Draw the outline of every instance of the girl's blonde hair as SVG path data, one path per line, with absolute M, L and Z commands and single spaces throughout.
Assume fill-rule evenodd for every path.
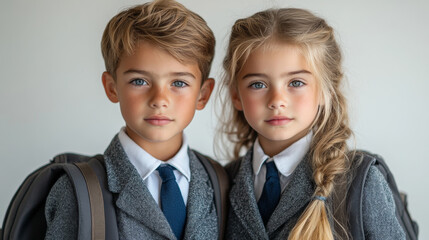
M 225 72 L 221 90 L 234 91 L 236 87 L 237 75 L 254 49 L 272 44 L 289 44 L 295 46 L 301 51 L 318 82 L 318 86 L 321 105 L 311 128 L 314 133 L 309 155 L 315 184 L 314 196 L 328 197 L 328 201 L 335 197 L 334 190 L 338 181 L 343 179 L 350 166 L 349 159 L 346 155 L 348 151 L 346 142 L 352 133 L 349 127 L 346 99 L 341 92 L 341 84 L 343 77 L 341 62 L 341 51 L 334 37 L 333 29 L 322 19 L 303 9 L 284 8 L 286 9 L 271 9 L 257 13 L 247 18 L 237 20 L 233 26 L 227 51 L 223 64 Z M 333 235 L 347 237 L 346 223 L 330 222 L 332 214 L 326 210 L 325 202 L 313 198 L 289 235 L 289 239 L 334 239 Z M 229 105 L 229 116 L 226 110 L 226 116 L 221 119 L 221 132 L 226 133 L 229 141 L 234 142 L 234 159 L 238 158 L 240 151 L 249 149 L 257 137 L 257 132 L 250 127 L 246 120 L 242 111 L 238 111 L 232 106 L 230 94 L 226 94 L 222 106 Z M 335 225 L 336 231 L 331 228 L 331 224 Z

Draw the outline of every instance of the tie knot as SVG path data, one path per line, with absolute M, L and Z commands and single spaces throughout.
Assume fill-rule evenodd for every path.
M 267 171 L 266 174 L 266 180 L 267 180 L 272 177 L 274 177 L 278 178 L 278 172 L 276 167 L 274 161 L 270 161 L 272 162 L 267 162 L 265 163 Z
M 163 183 L 172 180 L 176 180 L 173 170 L 175 168 L 170 165 L 166 164 L 161 164 L 157 169 L 161 178 Z

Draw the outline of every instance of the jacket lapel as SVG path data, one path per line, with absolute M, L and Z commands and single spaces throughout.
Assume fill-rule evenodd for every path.
M 252 161 L 252 147 L 244 157 L 240 166 L 237 174 L 232 184 L 230 195 L 231 211 L 233 211 L 241 222 L 243 226 L 249 234 L 251 236 L 255 239 L 268 239 L 262 219 L 261 219 L 254 193 L 253 178 L 253 172 L 251 163 Z
M 281 198 L 278 205 L 274 211 L 270 219 L 267 224 L 267 229 L 268 235 L 270 235 L 289 220 L 296 214 L 303 211 L 308 204 L 314 192 L 314 183 L 312 179 L 312 173 L 309 162 L 308 154 L 301 162 L 297 167 L 292 175 L 292 179 L 282 194 Z M 291 226 L 293 227 L 295 223 Z
M 194 153 L 194 152 L 188 149 L 189 161 L 190 159 L 191 178 L 187 203 L 187 222 L 185 228 L 185 232 L 184 239 L 193 239 L 193 235 L 195 235 L 201 228 L 201 224 L 203 224 L 208 216 L 207 215 L 211 212 L 210 209 L 212 207 L 214 199 L 214 194 L 210 184 L 210 180 L 204 168 Z
M 118 194 L 116 205 L 119 209 L 138 221 L 153 231 L 170 239 L 176 239 L 165 217 L 153 198 L 137 171 L 128 159 L 128 158 L 120 143 L 118 136 L 116 135 L 109 146 L 104 153 L 109 189 L 112 192 Z

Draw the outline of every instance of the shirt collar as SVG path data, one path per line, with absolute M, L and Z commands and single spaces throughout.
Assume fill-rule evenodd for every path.
M 182 145 L 177 154 L 167 161 L 165 162 L 155 158 L 143 149 L 132 140 L 125 132 L 125 127 L 120 130 L 118 136 L 121 144 L 130 161 L 134 166 L 137 170 L 139 174 L 144 180 L 155 171 L 160 164 L 166 163 L 171 165 L 183 175 L 184 175 L 189 183 L 191 175 L 189 164 L 188 143 L 185 134 L 182 135 Z
M 278 154 L 272 157 L 279 172 L 286 177 L 293 173 L 293 172 L 297 166 L 307 153 L 310 147 L 311 142 L 313 134 L 311 130 L 307 135 L 303 137 Z M 257 138 L 255 141 L 253 148 L 253 159 L 252 163 L 253 167 L 254 175 L 258 175 L 264 162 L 271 157 L 265 154 Z

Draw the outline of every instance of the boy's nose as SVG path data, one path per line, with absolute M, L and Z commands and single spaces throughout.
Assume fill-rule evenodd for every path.
M 272 90 L 270 94 L 270 98 L 268 104 L 268 108 L 270 109 L 274 109 L 285 108 L 286 106 L 286 98 L 285 93 L 281 90 L 274 90 L 276 89 Z
M 168 98 L 165 90 L 163 89 L 157 88 L 159 89 L 153 89 L 153 94 L 151 99 L 149 103 L 150 107 L 155 108 L 159 108 L 168 107 Z

